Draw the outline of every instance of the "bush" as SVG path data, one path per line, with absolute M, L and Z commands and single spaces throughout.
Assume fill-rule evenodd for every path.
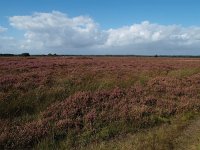
M 27 57 L 31 55 L 28 53 L 23 53 L 22 52 L 21 56 Z

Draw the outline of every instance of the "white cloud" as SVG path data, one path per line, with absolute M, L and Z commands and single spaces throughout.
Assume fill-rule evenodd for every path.
M 126 26 L 119 28 L 115 29 L 111 29 L 107 30 L 108 36 L 106 43 L 101 47 L 109 50 L 109 53 L 128 54 L 169 54 L 200 54 L 199 50 L 200 48 L 200 27 L 183 27 L 180 25 L 161 25 L 145 21 L 139 24 L 134 24 L 130 26 Z
M 98 24 L 93 21 L 90 17 L 82 16 L 71 18 L 60 12 L 54 11 L 51 13 L 35 13 L 31 16 L 18 16 L 10 17 L 10 24 L 18 29 L 25 30 L 25 36 L 24 34 L 25 40 L 21 47 L 21 48 L 28 49 L 35 49 L 40 50 L 47 49 L 51 50 L 52 49 L 62 50 L 73 49 L 78 49 L 91 48 L 95 46 L 100 45 L 104 43 L 106 39 L 106 34 L 98 28 Z
M 149 45 L 160 48 L 162 44 L 166 44 L 163 46 L 168 46 L 166 45 L 173 46 L 174 50 L 175 49 L 179 46 L 183 47 L 184 46 L 189 46 L 198 42 L 198 39 L 200 39 L 200 27 L 193 27 L 185 28 L 181 26 L 177 25 L 170 25 L 168 26 L 156 24 L 152 24 L 147 21 L 145 21 L 140 24 L 133 24 L 132 26 L 128 26 L 117 29 L 112 29 L 108 30 L 109 35 L 106 44 L 108 46 L 117 46 L 115 47 L 124 46 L 134 46 L 145 45 Z M 169 47 L 164 47 L 167 49 Z
M 71 53 L 75 54 L 78 53 L 89 53 L 96 54 L 94 53 L 105 54 L 145 54 L 153 53 L 170 54 L 174 49 L 174 53 L 181 54 L 182 52 L 188 54 L 196 52 L 200 49 L 200 27 L 184 27 L 180 25 L 163 25 L 152 23 L 145 21 L 138 24 L 134 24 L 129 26 L 125 26 L 120 28 L 104 30 L 100 29 L 99 25 L 91 18 L 86 16 L 70 17 L 63 13 L 56 11 L 49 13 L 35 13 L 29 16 L 14 16 L 9 18 L 10 21 L 10 25 L 16 28 L 25 32 L 23 40 L 18 47 L 18 49 L 31 50 L 30 52 L 37 53 L 55 52 L 68 54 Z M 0 27 L 0 31 L 6 30 Z

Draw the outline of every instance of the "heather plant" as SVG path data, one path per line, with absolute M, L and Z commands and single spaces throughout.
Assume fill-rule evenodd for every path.
M 27 58 L 14 58 L 1 58 L 0 63 L 0 104 L 0 149 L 7 149 L 41 148 L 45 149 L 63 147 L 67 149 L 84 147 L 91 143 L 111 140 L 121 136 L 125 136 L 130 133 L 137 134 L 144 130 L 149 130 L 164 125 L 171 124 L 176 116 L 183 115 L 187 126 L 189 119 L 195 117 L 192 113 L 198 114 L 200 110 L 200 81 L 200 75 L 199 64 L 194 61 L 185 61 L 185 59 L 147 58 L 111 58 L 65 57 L 60 58 L 56 57 L 50 57 L 46 58 L 42 57 L 33 59 Z M 155 141 L 162 141 L 162 137 L 159 135 L 155 137 Z M 154 137 L 152 134 L 149 137 L 150 144 Z M 164 141 L 163 145 L 168 140 Z

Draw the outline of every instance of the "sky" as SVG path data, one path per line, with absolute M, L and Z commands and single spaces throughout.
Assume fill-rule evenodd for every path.
M 153 55 L 157 54 L 162 55 L 200 55 L 200 1 L 196 0 L 109 0 L 26 0 L 1 0 L 0 9 L 0 53 L 19 53 L 28 52 L 31 54 L 46 54 L 50 53 L 63 54 L 110 54 Z

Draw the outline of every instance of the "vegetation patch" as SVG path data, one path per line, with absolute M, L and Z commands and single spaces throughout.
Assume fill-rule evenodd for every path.
M 2 57 L 0 61 L 0 142 L 0 149 L 28 149 L 32 148 L 41 149 L 82 149 L 90 147 L 97 149 L 104 149 L 106 145 L 110 149 L 116 148 L 123 149 L 127 148 L 144 149 L 145 146 L 151 149 L 173 149 L 183 143 L 187 136 L 186 135 L 191 128 L 192 133 L 198 133 L 192 124 L 196 122 L 200 111 L 200 75 L 199 71 L 200 65 L 194 61 L 180 61 L 180 59 L 174 59 L 164 58 L 160 59 L 154 58 L 124 58 L 112 57 L 89 58 L 69 57 L 35 57 L 31 60 L 30 57 L 16 58 L 17 57 L 7 58 Z M 199 134 L 195 134 L 189 144 L 192 146 L 198 147 L 196 140 Z M 130 136 L 130 140 L 120 142 L 120 138 Z

